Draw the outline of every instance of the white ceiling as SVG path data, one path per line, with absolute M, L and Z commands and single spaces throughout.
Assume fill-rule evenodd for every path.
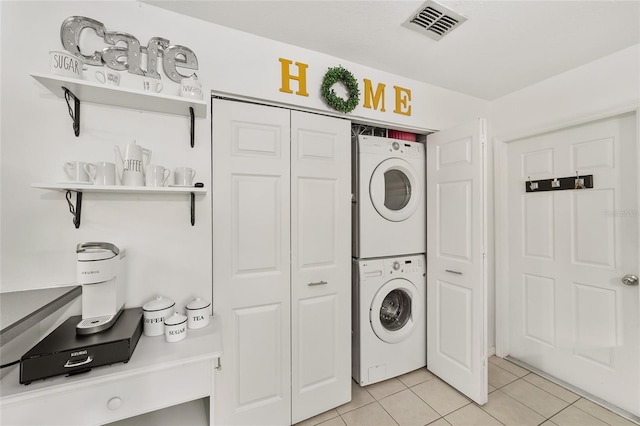
M 313 1 L 188 1 L 144 1 L 150 4 L 221 25 L 316 51 L 381 70 L 488 100 L 492 100 L 640 42 L 640 0 L 624 1 L 551 1 L 531 0 L 459 1 L 437 0 L 443 5 L 469 19 L 438 42 L 401 25 L 423 5 L 424 1 L 331 1 L 327 0 Z

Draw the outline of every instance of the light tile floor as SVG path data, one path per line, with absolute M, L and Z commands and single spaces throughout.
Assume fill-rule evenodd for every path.
M 588 426 L 594 425 L 633 426 L 632 422 L 541 377 L 503 359 L 494 356 L 489 359 L 489 402 L 480 407 L 442 381 L 424 368 L 386 381 L 363 387 L 352 381 L 352 400 L 348 403 L 298 424 L 302 426 L 320 425 L 325 426 L 420 426 L 505 425 Z

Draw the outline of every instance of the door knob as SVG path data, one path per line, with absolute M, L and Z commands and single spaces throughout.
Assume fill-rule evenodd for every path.
M 638 277 L 634 275 L 630 274 L 628 274 L 621 278 L 621 280 L 623 284 L 631 286 L 638 285 Z

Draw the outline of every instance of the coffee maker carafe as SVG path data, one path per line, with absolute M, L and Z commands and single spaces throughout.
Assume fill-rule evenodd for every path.
M 126 250 L 107 242 L 88 242 L 77 245 L 77 282 L 82 285 L 82 320 L 76 327 L 76 333 L 82 335 L 97 333 L 110 328 L 116 321 L 124 309 L 125 291 L 125 278 Z

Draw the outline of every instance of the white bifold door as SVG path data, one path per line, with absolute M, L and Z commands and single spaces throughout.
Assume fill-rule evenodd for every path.
M 427 357 L 427 368 L 442 379 L 479 404 L 487 403 L 487 305 L 485 245 L 486 233 L 485 199 L 486 195 L 485 162 L 486 122 L 483 118 L 464 125 L 427 136 Z
M 213 99 L 214 231 L 213 240 L 214 314 L 221 316 L 224 348 L 221 371 L 216 372 L 215 425 L 290 425 L 350 401 L 351 395 L 351 340 L 349 323 L 351 319 L 351 276 L 350 122 L 346 120 L 235 101 Z

